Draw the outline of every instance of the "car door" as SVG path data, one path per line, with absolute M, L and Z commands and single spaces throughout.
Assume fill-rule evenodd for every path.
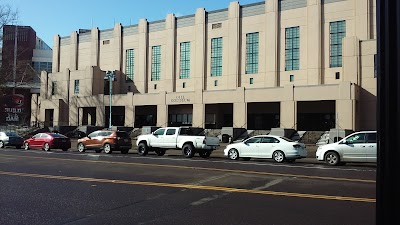
M 164 142 L 163 146 L 167 148 L 176 148 L 177 133 L 177 129 L 175 128 L 168 128 L 165 133 L 163 142 Z
M 273 137 L 263 137 L 261 142 L 259 146 L 259 153 L 260 157 L 265 158 L 272 158 L 272 154 L 274 149 L 275 149 L 276 145 L 280 144 L 279 143 L 279 140 Z
M 239 155 L 243 157 L 260 157 L 259 152 L 260 142 L 261 144 L 262 138 L 260 137 L 252 137 L 243 142 L 240 148 L 240 152 Z
M 49 142 L 49 138 L 50 138 L 48 134 L 42 133 L 39 138 L 35 139 L 36 143 L 36 148 L 42 148 L 46 142 Z
M 96 132 L 93 132 L 88 135 L 88 139 L 85 142 L 85 146 L 88 148 L 94 148 L 95 144 L 97 140 L 98 139 L 96 139 L 99 133 L 101 132 L 97 131 L 94 131 Z
M 377 136 L 376 132 L 372 132 L 374 133 L 367 133 L 367 143 L 365 149 L 366 147 L 366 161 L 369 162 L 376 163 L 377 161 Z
M 37 133 L 39 134 L 34 135 L 29 143 L 30 148 L 37 148 L 38 146 L 38 144 L 40 140 L 39 141 L 41 134 L 42 133 Z
M 150 141 L 150 145 L 153 147 L 162 147 L 164 140 L 164 134 L 166 130 L 165 128 L 161 128 L 153 132 L 151 136 L 149 137 Z
M 357 133 L 350 136 L 345 139 L 346 141 L 345 143 L 341 142 L 340 143 L 342 144 L 339 144 L 339 148 L 343 155 L 342 156 L 343 160 L 346 161 L 362 162 L 366 162 L 366 144 L 367 146 L 366 139 L 366 134 L 364 133 Z

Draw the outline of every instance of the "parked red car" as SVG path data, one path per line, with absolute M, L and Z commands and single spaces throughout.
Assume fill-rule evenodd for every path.
M 46 151 L 50 151 L 52 149 L 63 149 L 61 150 L 66 151 L 71 147 L 71 143 L 70 138 L 61 134 L 57 133 L 39 133 L 24 141 L 24 146 L 25 150 L 34 149 L 42 149 Z

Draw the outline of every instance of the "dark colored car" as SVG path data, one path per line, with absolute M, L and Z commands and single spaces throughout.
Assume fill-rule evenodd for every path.
M 23 137 L 14 132 L 0 132 L 0 148 L 3 148 L 7 146 L 14 146 L 18 149 L 20 149 L 24 142 L 24 141 Z
M 71 147 L 71 143 L 70 138 L 69 138 L 64 135 L 57 133 L 39 133 L 24 141 L 24 146 L 25 150 L 34 149 L 42 149 L 46 151 L 50 151 L 52 149 L 63 149 L 61 150 L 66 151 Z
M 84 152 L 89 149 L 93 149 L 99 154 L 103 149 L 106 154 L 110 154 L 113 151 L 120 151 L 124 154 L 127 154 L 132 146 L 132 142 L 130 137 L 128 133 L 124 131 L 100 130 L 91 133 L 86 137 L 79 139 L 77 143 L 77 147 L 79 152 Z

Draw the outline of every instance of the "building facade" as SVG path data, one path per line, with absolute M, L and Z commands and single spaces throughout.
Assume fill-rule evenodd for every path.
M 112 82 L 112 125 L 135 127 L 148 126 L 187 125 L 209 128 L 236 127 L 257 130 L 266 130 L 276 127 L 304 130 L 328 130 L 336 127 L 341 129 L 364 130 L 376 129 L 376 80 L 374 65 L 376 50 L 376 36 L 375 1 L 369 0 L 268 0 L 247 5 L 231 2 L 228 8 L 209 12 L 200 7 L 193 15 L 177 17 L 169 13 L 164 20 L 149 22 L 142 18 L 137 25 L 125 26 L 116 23 L 114 28 L 103 30 L 93 29 L 83 32 L 73 32 L 67 37 L 54 36 L 52 73 L 42 72 L 40 95 L 32 96 L 32 101 L 41 103 L 32 105 L 32 111 L 37 113 L 36 118 L 50 125 L 89 125 L 108 126 L 109 106 L 109 83 L 105 79 L 106 71 L 115 71 L 117 80 Z
M 52 64 L 52 49 L 36 35 L 36 31 L 31 26 L 25 26 L 5 25 L 3 28 L 3 36 L 1 54 L 1 72 L 0 119 L 0 125 L 29 125 L 32 116 L 36 116 L 31 114 L 31 105 L 32 93 L 38 94 L 40 89 L 40 74 L 42 70 L 51 72 Z M 14 59 L 16 60 L 14 64 Z

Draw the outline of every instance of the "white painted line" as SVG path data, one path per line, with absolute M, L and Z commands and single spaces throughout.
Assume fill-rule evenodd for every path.
M 280 183 L 284 180 L 282 179 L 276 179 L 262 186 L 254 188 L 253 190 L 263 190 L 275 185 Z

